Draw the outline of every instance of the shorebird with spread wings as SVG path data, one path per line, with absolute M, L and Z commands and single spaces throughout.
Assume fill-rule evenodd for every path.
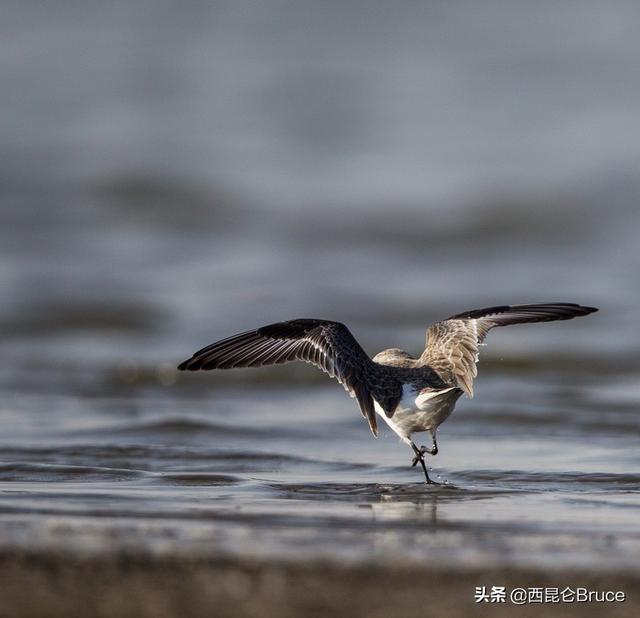
M 566 320 L 592 313 L 598 309 L 571 303 L 546 303 L 491 307 L 464 312 L 438 322 L 428 328 L 425 348 L 418 359 L 397 348 L 387 349 L 370 358 L 343 323 L 320 319 L 294 319 L 265 326 L 229 337 L 207 346 L 179 365 L 178 369 L 188 371 L 256 367 L 299 361 L 311 363 L 336 379 L 357 402 L 374 436 L 378 435 L 377 415 L 381 417 L 389 426 L 414 452 L 413 466 L 421 464 L 427 483 L 432 483 L 425 462 L 425 454 L 436 455 L 438 451 L 436 433 L 439 426 L 451 413 L 462 393 L 473 398 L 473 381 L 476 376 L 479 347 L 492 327 L 524 323 Z M 412 434 L 425 431 L 430 437 L 431 447 L 419 447 L 412 441 Z

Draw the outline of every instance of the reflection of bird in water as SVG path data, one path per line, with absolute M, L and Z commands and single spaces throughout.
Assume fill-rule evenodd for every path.
M 427 331 L 426 348 L 417 359 L 397 348 L 384 350 L 371 359 L 364 351 L 345 325 L 338 322 L 318 319 L 296 319 L 273 324 L 232 336 L 207 346 L 179 365 L 180 370 L 203 370 L 266 366 L 299 360 L 313 364 L 337 379 L 358 403 L 374 435 L 378 435 L 376 412 L 415 453 L 413 464 L 421 463 L 427 483 L 431 483 L 425 462 L 425 454 L 437 455 L 436 430 L 451 413 L 459 397 L 464 393 L 471 398 L 480 346 L 491 328 L 521 323 L 565 320 L 592 313 L 598 309 L 570 303 L 548 303 L 492 307 L 464 312 L 434 324 Z M 417 447 L 410 437 L 417 432 L 427 432 L 431 439 L 431 447 Z
M 379 502 L 372 502 L 368 505 L 372 509 L 374 518 L 383 521 L 391 518 L 396 519 L 400 518 L 408 520 L 419 521 L 423 524 L 429 523 L 435 525 L 438 521 L 437 513 L 439 496 L 440 492 L 419 492 L 415 490 L 410 492 L 397 491 L 385 492 L 380 493 Z M 454 490 L 455 488 L 449 485 L 443 488 Z

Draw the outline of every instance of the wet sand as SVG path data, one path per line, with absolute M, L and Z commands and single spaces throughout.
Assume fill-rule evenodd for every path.
M 366 618 L 487 615 L 494 616 L 638 616 L 640 611 L 640 575 L 632 574 L 581 572 L 577 570 L 545 571 L 506 569 L 482 570 L 411 568 L 402 565 L 381 567 L 347 566 L 324 562 L 301 564 L 232 560 L 198 559 L 126 555 L 93 557 L 59 553 L 37 554 L 4 552 L 0 557 L 0 616 L 58 616 L 68 618 L 76 616 L 158 618 L 197 616 L 236 617 L 362 616 Z M 517 606 L 510 603 L 477 604 L 474 600 L 475 586 L 505 585 L 507 590 L 517 587 L 585 587 L 591 590 L 624 590 L 627 601 L 619 603 L 552 603 Z

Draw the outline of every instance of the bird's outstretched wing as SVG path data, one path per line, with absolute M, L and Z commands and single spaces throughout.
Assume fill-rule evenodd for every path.
M 455 384 L 471 398 L 473 394 L 473 380 L 477 374 L 476 363 L 478 359 L 479 347 L 492 327 L 523 323 L 565 320 L 595 312 L 596 308 L 582 306 L 571 303 L 546 303 L 537 304 L 489 307 L 458 314 L 432 325 L 427 332 L 427 346 L 421 359 L 438 372 L 445 381 Z
M 367 420 L 374 435 L 378 433 L 374 404 L 365 379 L 365 375 L 372 362 L 345 325 L 339 322 L 317 319 L 296 319 L 277 323 L 241 333 L 214 343 L 196 352 L 192 357 L 179 365 L 177 369 L 189 371 L 254 367 L 300 361 L 311 363 L 339 381 L 348 392 L 357 400 L 363 415 Z

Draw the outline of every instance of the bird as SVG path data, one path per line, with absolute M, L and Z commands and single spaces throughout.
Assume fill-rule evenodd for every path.
M 386 349 L 370 358 L 344 323 L 323 319 L 305 318 L 282 321 L 239 333 L 215 342 L 199 350 L 177 367 L 182 371 L 190 371 L 258 367 L 300 361 L 312 364 L 336 379 L 356 401 L 374 436 L 379 434 L 377 417 L 381 418 L 413 451 L 412 467 L 420 463 L 427 484 L 434 484 L 428 473 L 425 456 L 438 454 L 437 429 L 450 415 L 462 394 L 472 399 L 480 348 L 491 328 L 516 324 L 565 320 L 594 313 L 598 309 L 573 303 L 550 303 L 494 306 L 462 312 L 428 326 L 424 350 L 418 358 L 399 348 Z M 412 439 L 414 433 L 426 432 L 432 445 L 418 447 Z

